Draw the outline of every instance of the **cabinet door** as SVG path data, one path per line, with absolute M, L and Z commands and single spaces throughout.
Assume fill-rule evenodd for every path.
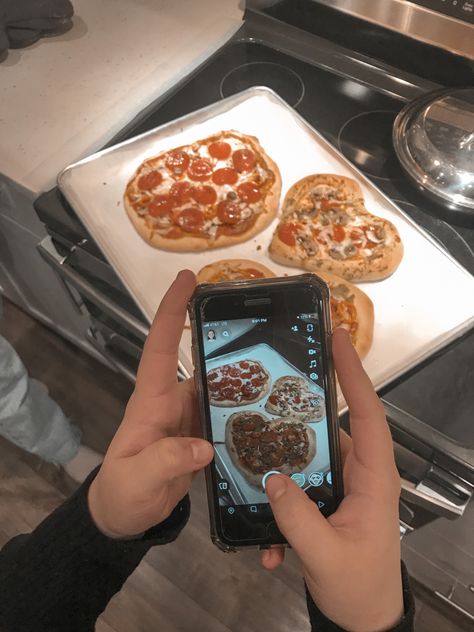
M 6 296 L 16 303 L 18 298 L 18 292 L 23 298 L 24 302 L 20 302 L 20 307 L 25 308 L 34 315 L 42 319 L 55 329 L 73 339 L 79 337 L 83 339 L 89 323 L 80 312 L 57 275 L 41 257 L 36 248 L 38 241 L 37 237 L 8 218 L 0 214 L 0 263 L 7 280 L 4 284 L 4 291 Z M 12 288 L 16 288 L 17 292 L 13 295 L 8 291 Z

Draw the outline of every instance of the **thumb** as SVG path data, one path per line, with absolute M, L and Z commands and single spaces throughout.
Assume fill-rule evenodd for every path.
M 202 439 L 183 437 L 165 437 L 148 446 L 137 455 L 136 468 L 140 468 L 141 477 L 145 486 L 152 489 L 171 482 L 176 479 L 201 469 L 207 465 L 212 460 L 214 452 L 210 443 Z
M 324 550 L 333 538 L 334 534 L 332 528 L 320 512 L 316 505 L 295 482 L 285 475 L 273 475 L 266 481 L 266 490 L 276 521 L 281 532 L 298 555 L 305 565 L 312 561 L 320 559 L 320 555 L 324 555 Z

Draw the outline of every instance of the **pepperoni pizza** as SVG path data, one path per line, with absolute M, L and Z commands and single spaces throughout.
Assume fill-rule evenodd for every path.
M 260 362 L 253 360 L 241 360 L 241 361 L 229 363 L 215 368 L 208 371 L 207 376 L 209 403 L 214 406 L 231 407 L 251 404 L 258 401 L 266 395 L 269 389 L 271 379 L 269 374 Z
M 269 225 L 277 213 L 281 188 L 281 179 L 278 167 L 262 148 L 256 138 L 233 131 L 224 131 L 210 137 L 162 153 L 142 163 L 128 183 L 124 195 L 124 205 L 129 216 L 138 233 L 151 245 L 168 251 L 201 251 L 247 241 Z
M 261 413 L 250 411 L 243 411 L 232 414 L 229 418 L 226 425 L 225 443 L 234 464 L 245 477 L 249 484 L 260 487 L 263 475 L 270 470 L 278 471 L 284 474 L 290 474 L 304 469 L 309 465 L 316 455 L 316 434 L 312 428 L 295 417 L 286 417 L 282 419 L 269 420 Z

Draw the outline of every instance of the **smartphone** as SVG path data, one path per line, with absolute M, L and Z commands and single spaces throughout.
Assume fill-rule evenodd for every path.
M 326 517 L 334 512 L 344 495 L 340 454 L 335 380 L 331 351 L 331 330 L 329 290 L 326 284 L 313 273 L 289 277 L 198 285 L 189 303 L 196 385 L 204 437 L 213 444 L 216 455 L 206 471 L 206 479 L 212 540 L 222 550 L 231 551 L 250 546 L 264 548 L 286 543 L 276 524 L 265 491 L 265 484 L 272 472 L 284 473 L 292 477 Z

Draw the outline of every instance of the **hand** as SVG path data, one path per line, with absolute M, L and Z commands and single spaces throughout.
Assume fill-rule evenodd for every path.
M 348 450 L 344 466 L 345 497 L 336 512 L 327 519 L 322 516 L 317 507 L 291 479 L 282 475 L 274 475 L 267 480 L 266 491 L 280 529 L 303 563 L 306 583 L 314 601 L 327 618 L 349 632 L 380 632 L 392 628 L 401 620 L 404 611 L 401 579 L 398 507 L 400 480 L 395 464 L 391 437 L 383 407 L 345 331 L 338 328 L 333 335 L 333 356 L 340 385 L 349 407 L 352 445 Z M 271 549 L 262 553 L 262 564 L 271 570 L 283 562 L 283 549 Z
M 106 454 L 102 465 L 89 490 L 89 510 L 96 525 L 106 535 L 117 538 L 136 536 L 166 519 L 180 500 L 185 496 L 192 482 L 193 474 L 209 463 L 213 457 L 213 448 L 207 441 L 189 436 L 197 434 L 197 414 L 193 380 L 177 383 L 178 348 L 185 320 L 187 303 L 194 289 L 196 277 L 188 270 L 179 274 L 161 302 L 146 342 L 138 371 L 136 386 L 127 406 L 123 420 Z

